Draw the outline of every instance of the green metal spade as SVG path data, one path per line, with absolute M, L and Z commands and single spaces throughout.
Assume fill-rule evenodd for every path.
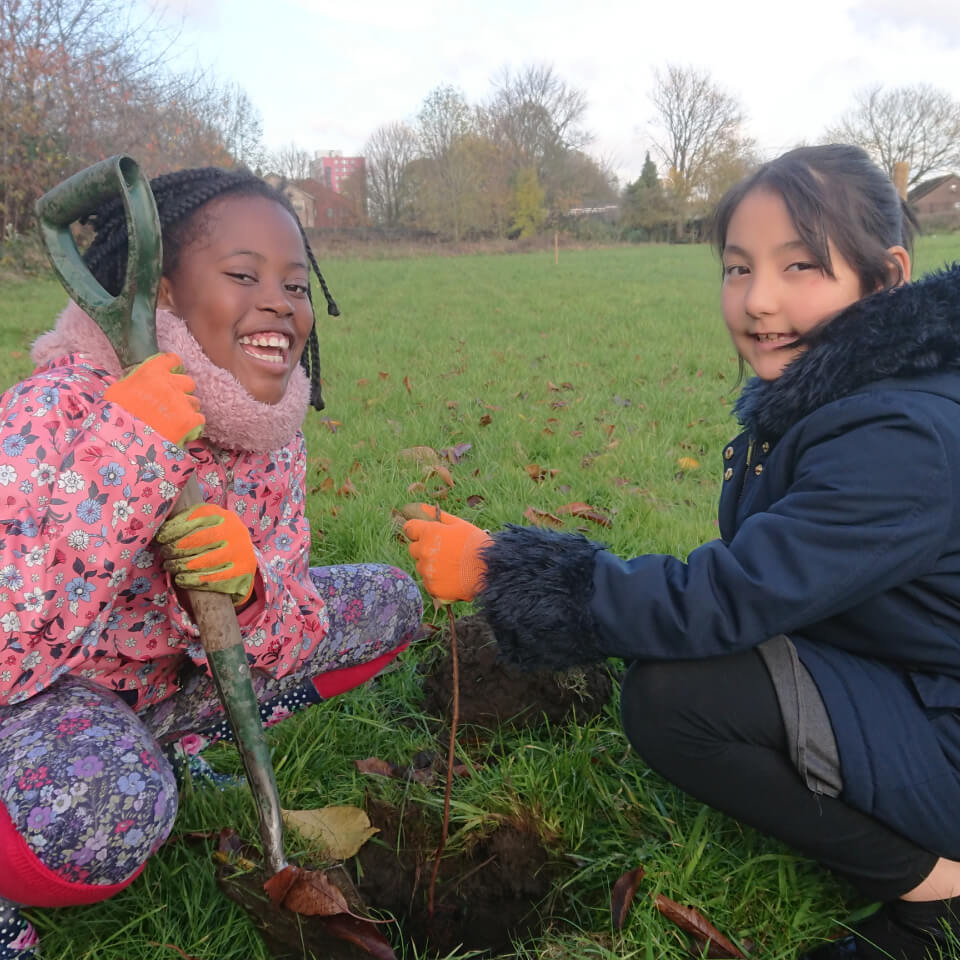
M 134 160 L 126 156 L 114 156 L 82 171 L 53 188 L 36 202 L 36 211 L 46 252 L 68 295 L 91 316 L 106 335 L 125 369 L 158 352 L 155 323 L 157 293 L 162 267 L 162 240 L 156 205 L 149 183 Z M 287 865 L 283 852 L 283 829 L 277 785 L 263 730 L 240 632 L 232 602 L 226 595 L 201 591 L 188 592 L 216 688 L 230 722 L 256 804 L 268 876 L 272 876 Z M 125 207 L 128 238 L 128 261 L 123 290 L 114 298 L 99 284 L 83 262 L 70 229 L 72 223 L 96 210 L 102 203 L 119 195 Z M 203 502 L 198 480 L 191 474 L 173 509 L 176 513 Z

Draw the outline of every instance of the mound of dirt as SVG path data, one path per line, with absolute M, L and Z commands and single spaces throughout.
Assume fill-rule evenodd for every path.
M 409 802 L 401 810 L 379 799 L 367 798 L 367 815 L 381 830 L 356 856 L 360 869 L 357 887 L 364 900 L 397 916 L 402 937 L 430 955 L 444 955 L 461 943 L 465 949 L 499 954 L 511 951 L 512 939 L 523 940 L 542 932 L 543 922 L 537 906 L 555 886 L 564 865 L 547 850 L 533 826 L 518 820 L 503 820 L 492 830 L 461 850 L 444 852 L 438 875 L 433 919 L 427 910 L 428 889 L 441 824 L 432 822 L 433 812 Z
M 475 615 L 458 619 L 455 624 L 460 682 L 459 721 L 491 728 L 508 724 L 525 729 L 543 722 L 561 723 L 573 718 L 586 719 L 602 712 L 612 693 L 612 679 L 606 663 L 573 668 L 563 672 L 548 670 L 528 670 L 499 659 L 494 634 L 482 616 Z M 449 635 L 445 630 L 443 652 L 423 666 L 426 711 L 442 716 L 449 715 L 452 695 Z

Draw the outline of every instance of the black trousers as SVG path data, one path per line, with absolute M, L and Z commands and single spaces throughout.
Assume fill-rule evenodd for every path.
M 931 871 L 939 857 L 839 799 L 812 793 L 793 766 L 774 685 L 760 655 L 753 650 L 740 654 L 694 661 L 632 662 L 623 681 L 621 710 L 626 736 L 645 762 L 661 775 L 701 801 L 781 841 L 846 878 L 869 900 L 894 900 L 920 883 Z

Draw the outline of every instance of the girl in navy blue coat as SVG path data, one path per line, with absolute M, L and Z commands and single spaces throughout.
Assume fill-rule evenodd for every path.
M 720 536 L 686 558 L 648 554 L 626 561 L 580 536 L 512 526 L 492 536 L 455 517 L 406 523 L 411 552 L 428 590 L 442 601 L 478 599 L 506 655 L 521 663 L 557 668 L 617 656 L 630 663 L 622 688 L 622 717 L 628 739 L 652 767 L 697 798 L 781 840 L 844 876 L 883 907 L 847 938 L 812 950 L 810 958 L 936 957 L 960 931 L 960 433 L 960 270 L 957 266 L 910 284 L 911 219 L 890 181 L 858 148 L 833 145 L 794 150 L 761 167 L 727 194 L 716 213 L 716 241 L 723 265 L 722 310 L 734 347 L 756 375 L 746 383 L 735 409 L 744 431 L 723 450 Z

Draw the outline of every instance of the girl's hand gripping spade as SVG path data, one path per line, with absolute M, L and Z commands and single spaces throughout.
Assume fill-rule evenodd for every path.
M 158 353 L 155 324 L 157 292 L 162 268 L 161 233 L 156 207 L 148 182 L 133 159 L 118 155 L 90 167 L 58 185 L 38 200 L 36 208 L 44 245 L 53 266 L 69 296 L 93 318 L 108 337 L 124 369 L 142 363 Z M 287 864 L 283 852 L 283 831 L 278 792 L 234 608 L 235 595 L 208 590 L 189 590 L 189 598 L 214 681 L 232 727 L 256 804 L 268 875 L 279 873 Z M 118 194 L 122 199 L 127 217 L 128 259 L 124 288 L 115 298 L 98 283 L 82 261 L 69 226 Z M 171 442 L 187 442 L 202 423 L 187 389 L 181 394 L 189 399 L 172 419 L 184 430 Z M 172 511 L 175 515 L 204 503 L 197 479 L 191 475 Z M 176 373 L 157 369 L 158 375 Z M 163 361 L 153 360 L 152 364 L 163 367 Z

